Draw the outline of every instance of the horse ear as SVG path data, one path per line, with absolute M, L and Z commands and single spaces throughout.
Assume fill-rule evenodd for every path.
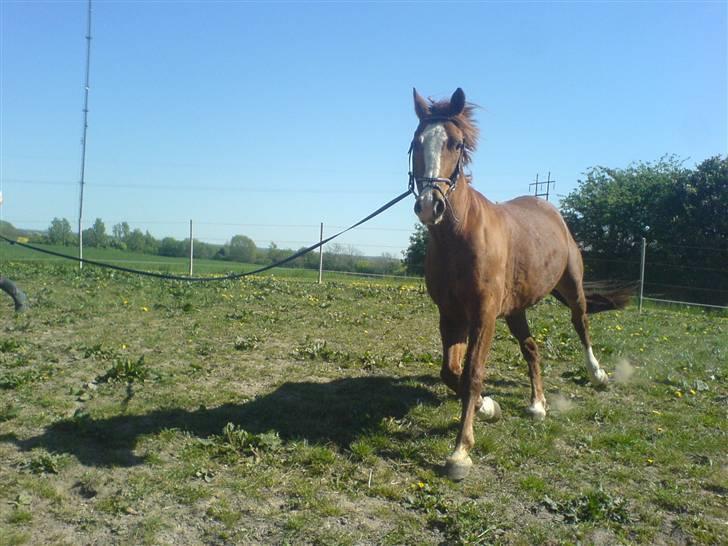
M 456 116 L 462 113 L 465 107 L 465 94 L 461 88 L 457 88 L 453 94 L 450 100 L 450 116 Z
M 429 116 L 430 112 L 430 108 L 427 102 L 424 98 L 419 95 L 415 88 L 413 88 L 413 94 L 415 110 L 417 117 L 421 120 Z

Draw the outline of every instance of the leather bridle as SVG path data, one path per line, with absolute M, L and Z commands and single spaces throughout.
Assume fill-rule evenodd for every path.
M 414 169 L 412 156 L 415 143 L 414 137 L 408 151 L 408 164 L 409 188 L 412 193 L 417 197 L 427 190 L 437 190 L 447 202 L 449 194 L 456 188 L 463 167 L 465 146 L 462 141 L 457 144 L 459 155 L 454 171 L 449 178 L 439 177 L 416 177 L 414 174 Z M 450 121 L 449 117 L 432 117 L 422 121 L 429 123 L 435 121 Z M 437 183 L 442 183 L 447 184 L 448 188 L 444 193 Z

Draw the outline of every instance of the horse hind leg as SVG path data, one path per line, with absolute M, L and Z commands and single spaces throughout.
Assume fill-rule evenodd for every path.
M 571 321 L 581 341 L 584 351 L 586 369 L 591 383 L 596 387 L 605 387 L 609 381 L 607 373 L 602 369 L 593 352 L 589 334 L 587 311 L 587 303 L 582 284 L 582 275 L 574 276 L 568 270 L 555 290 L 561 297 L 557 298 L 568 305 L 571 311 Z
M 544 394 L 540 366 L 540 357 L 537 345 L 531 334 L 526 317 L 525 312 L 520 312 L 505 318 L 512 335 L 518 340 L 522 354 L 528 365 L 531 385 L 531 402 L 526 411 L 531 417 L 537 420 L 545 419 L 547 406 Z

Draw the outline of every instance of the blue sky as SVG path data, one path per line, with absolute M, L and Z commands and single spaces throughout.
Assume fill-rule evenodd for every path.
M 448 97 L 459 85 L 477 105 L 482 139 L 472 167 L 475 187 L 492 200 L 501 201 L 526 193 L 537 172 L 557 179 L 556 195 L 569 194 L 590 165 L 624 167 L 634 161 L 653 161 L 668 153 L 685 158 L 688 166 L 728 150 L 727 2 L 604 2 L 398 3 L 116 2 L 94 2 L 84 225 L 101 216 L 108 228 L 122 220 L 158 236 L 186 237 L 190 218 L 200 239 L 221 244 L 238 232 L 250 236 L 263 248 L 273 241 L 285 249 L 315 242 L 321 220 L 327 233 L 354 222 L 405 189 L 407 181 L 407 147 L 416 125 L 411 95 L 413 85 L 425 96 Z M 14 2 L 0 1 L 0 173 L 4 197 L 3 218 L 20 227 L 44 229 L 56 215 L 76 223 L 80 169 L 86 14 L 86 2 Z M 401 253 L 416 221 L 410 199 L 340 240 L 366 254 Z

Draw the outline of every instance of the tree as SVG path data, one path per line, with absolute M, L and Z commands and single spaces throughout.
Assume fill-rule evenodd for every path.
M 705 160 L 697 166 L 696 171 L 691 171 L 685 181 L 684 194 L 685 192 L 684 222 L 691 227 L 691 231 L 682 234 L 684 243 L 688 241 L 695 246 L 709 246 L 723 248 L 728 247 L 728 157 L 724 158 L 717 156 Z
M 128 236 L 125 241 L 128 249 L 132 251 L 139 252 L 143 252 L 145 247 L 145 235 L 141 230 L 137 228 L 131 232 Z
M 222 246 L 218 245 L 202 242 L 196 239 L 194 241 L 194 254 L 195 258 L 202 259 L 213 259 Z M 185 242 L 187 246 L 186 248 L 189 249 L 189 239 L 186 239 Z
M 429 232 L 423 225 L 419 223 L 415 225 L 415 231 L 410 237 L 410 243 L 407 249 L 403 251 L 404 257 L 402 261 L 407 273 L 411 275 L 424 275 L 425 258 L 429 236 Z
M 68 245 L 72 244 L 74 239 L 71 226 L 68 220 L 64 218 L 62 219 L 55 217 L 52 221 L 48 229 L 48 239 L 51 244 Z
M 15 239 L 20 236 L 22 236 L 22 232 L 14 227 L 12 224 L 6 221 L 0 221 L 0 234 L 1 234 L 9 238 Z
M 287 257 L 293 253 L 289 250 L 280 249 L 274 242 L 271 242 L 267 250 L 267 262 L 271 264 L 279 261 Z
M 329 250 L 324 251 L 323 260 L 325 269 L 336 271 L 357 271 L 357 262 L 361 261 L 362 252 L 351 245 L 345 245 L 338 243 L 333 243 L 329 245 Z
M 166 237 L 161 240 L 158 249 L 158 253 L 160 256 L 177 257 L 186 256 L 184 242 L 171 237 Z
M 574 236 L 584 250 L 587 275 L 593 278 L 621 278 L 633 280 L 639 278 L 639 255 L 642 236 L 648 241 L 646 277 L 656 291 L 671 298 L 720 304 L 728 302 L 728 278 L 723 272 L 728 261 L 728 171 L 728 158 L 715 157 L 705 160 L 694 169 L 684 168 L 683 162 L 673 157 L 664 157 L 655 163 L 636 163 L 622 169 L 614 169 L 598 166 L 587 170 L 585 180 L 580 180 L 578 188 L 561 201 L 562 213 Z M 661 265 L 650 268 L 650 263 Z
M 144 235 L 143 252 L 151 254 L 157 254 L 159 247 L 159 241 L 147 230 Z M 189 247 L 189 243 L 187 243 L 187 247 Z
M 574 236 L 586 250 L 598 255 L 618 256 L 622 257 L 632 255 L 636 243 L 646 236 L 666 238 L 674 231 L 673 226 L 679 219 L 680 209 L 680 181 L 687 171 L 682 167 L 682 162 L 673 157 L 665 157 L 656 163 L 639 163 L 631 165 L 624 169 L 613 169 L 599 166 L 593 167 L 586 172 L 586 180 L 578 180 L 578 189 L 569 194 L 561 203 L 562 213 Z
M 403 266 L 402 261 L 397 258 L 395 254 L 386 252 L 383 253 L 378 261 L 379 272 L 383 274 L 393 275 L 400 273 Z
M 257 249 L 252 239 L 244 235 L 234 235 L 229 244 L 229 250 L 228 255 L 231 260 L 246 263 L 252 263 L 254 262 Z
M 128 238 L 131 233 L 130 225 L 125 221 L 124 222 L 115 224 L 112 229 L 112 234 L 114 239 L 119 242 L 125 242 Z
M 108 237 L 104 223 L 100 218 L 97 218 L 91 227 L 83 231 L 83 240 L 85 245 L 95 247 L 106 247 L 108 243 Z

